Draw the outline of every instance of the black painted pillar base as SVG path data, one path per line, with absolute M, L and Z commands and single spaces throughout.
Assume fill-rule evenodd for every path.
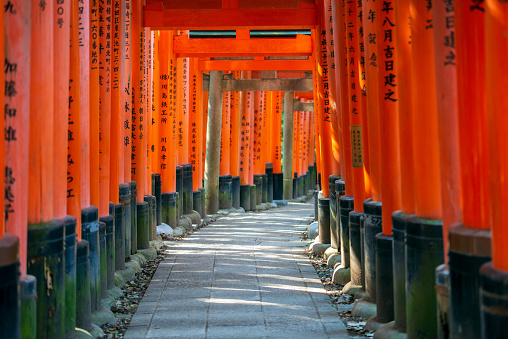
M 364 200 L 364 251 L 365 277 L 365 282 L 366 300 L 375 304 L 376 300 L 376 293 L 376 235 L 382 232 L 382 203 L 370 199 Z
M 131 247 L 130 245 L 131 250 L 131 254 L 135 254 L 137 250 L 137 186 L 136 182 L 132 181 L 131 184 Z
M 31 275 L 28 275 L 20 280 L 20 291 L 21 325 L 21 338 L 37 338 L 37 324 L 36 320 L 37 316 L 37 282 L 35 277 Z
M 331 240 L 330 235 L 330 206 L 329 208 L 330 198 L 320 198 L 318 202 L 318 221 L 319 239 L 322 244 L 330 244 Z
M 256 211 L 257 201 L 257 189 L 256 185 L 250 185 L 250 210 L 252 211 Z
M 121 270 L 125 269 L 125 212 L 125 208 L 123 204 L 119 203 L 120 204 L 115 205 L 114 210 L 115 230 L 114 234 L 115 238 L 115 270 Z
M 254 175 L 253 178 L 253 182 L 256 187 L 256 198 L 255 202 L 256 206 L 261 204 L 262 203 L 263 187 L 263 179 L 262 175 Z M 252 205 L 252 200 L 251 203 Z
M 149 249 L 149 240 L 148 236 L 149 220 L 150 219 L 149 212 L 149 204 L 145 201 L 137 204 L 137 215 L 138 219 L 137 224 L 138 224 L 137 231 L 138 244 L 137 250 L 145 249 Z
M 340 214 L 340 245 L 341 261 L 341 265 L 345 268 L 350 268 L 350 250 L 349 227 L 349 214 L 353 211 L 354 207 L 354 199 L 351 197 L 343 196 L 339 198 Z
M 81 240 L 77 245 L 76 270 L 77 281 L 76 290 L 76 303 L 75 307 L 76 315 L 76 327 L 81 328 L 86 330 L 90 330 L 92 326 L 91 313 L 90 279 L 89 274 L 90 274 L 89 251 L 89 243 L 85 240 Z
M 394 311 L 395 327 L 399 329 L 402 332 L 406 332 L 406 291 L 405 287 L 406 265 L 405 240 L 406 224 L 406 218 L 412 215 L 404 213 L 401 211 L 397 211 L 392 214 L 392 233 L 393 241 L 392 245 L 393 255 L 393 265 L 394 305 Z
M 273 173 L 273 200 L 282 200 L 283 198 L 283 173 Z
M 219 177 L 219 209 L 231 209 L 232 207 L 232 176 L 230 175 L 222 175 L 220 176 Z
M 449 236 L 450 241 L 449 256 L 450 290 L 450 334 L 451 338 L 475 339 L 481 337 L 480 306 L 479 296 L 480 284 L 480 278 L 479 269 L 485 263 L 491 260 L 490 234 L 490 230 L 481 230 L 468 228 L 459 223 L 450 227 Z
M 193 170 L 191 164 L 182 165 L 183 171 L 183 214 L 185 215 L 192 214 L 193 210 Z
M 198 190 L 193 192 L 193 206 L 194 210 L 198 212 L 200 216 L 200 218 L 202 213 L 201 196 L 201 191 Z
M 236 177 L 232 177 L 232 182 L 231 180 L 232 186 L 232 207 L 236 209 L 240 208 L 240 177 L 238 176 L 234 176 Z
M 145 195 L 144 197 L 144 201 L 148 203 L 148 219 L 147 238 L 149 243 L 152 239 L 153 241 L 153 236 L 154 230 L 156 233 L 156 200 L 155 196 L 151 195 Z
M 492 261 L 482 265 L 480 269 L 480 291 L 481 339 L 500 338 L 508 338 L 508 272 L 500 270 L 492 266 Z
M 437 298 L 438 320 L 438 339 L 446 339 L 450 338 L 450 295 L 449 297 L 450 288 L 449 275 L 450 277 L 448 266 L 444 264 L 436 267 L 436 292 Z
M 103 221 L 99 221 L 99 227 L 100 257 L 100 276 L 99 280 L 100 284 L 100 293 L 96 296 L 100 299 L 96 303 L 99 310 L 101 307 L 101 299 L 106 298 L 107 296 L 107 292 L 108 288 L 107 287 L 108 273 L 107 269 L 108 259 L 107 246 L 106 225 Z M 92 314 L 96 311 L 92 307 Z
M 27 244 L 27 273 L 34 276 L 37 281 L 37 317 L 36 321 L 37 325 L 37 338 L 63 338 L 65 335 L 64 321 L 65 317 L 64 311 L 65 307 L 65 287 L 64 244 L 65 226 L 63 220 L 55 219 L 46 223 L 35 225 L 28 225 Z
M 251 204 L 250 199 L 251 195 L 250 191 L 251 191 L 250 185 L 240 185 L 240 206 L 246 211 L 250 211 L 251 209 Z
M 63 219 L 65 226 L 65 293 L 65 333 L 71 333 L 76 328 L 76 286 L 77 282 L 76 269 L 76 262 L 77 248 L 76 249 L 77 236 L 76 231 L 77 219 L 71 216 L 67 216 Z
M 93 312 L 97 311 L 100 305 L 100 269 L 101 265 L 100 246 L 100 234 L 98 215 L 98 208 L 94 206 L 91 206 L 81 211 L 81 224 L 82 240 L 89 242 L 89 275 L 91 310 Z
M 131 183 L 125 183 L 120 185 L 119 190 L 119 202 L 124 205 L 124 211 L 125 215 L 124 220 L 124 234 L 125 232 L 124 241 L 124 257 L 126 258 L 130 257 L 131 253 L 131 227 L 132 219 L 131 196 Z
M 161 186 L 162 182 L 161 181 L 161 175 L 157 173 L 154 174 L 155 189 L 153 195 L 155 196 L 156 200 L 156 217 L 155 221 L 156 226 L 161 225 L 162 221 L 162 204 L 161 193 L 162 195 Z
M 179 165 L 180 166 L 176 166 L 176 191 L 178 194 L 178 199 L 177 203 L 178 209 L 179 215 L 178 213 L 178 218 L 181 218 L 183 215 L 183 184 L 184 186 L 183 179 L 183 167 Z
M 107 290 L 114 288 L 115 255 L 116 254 L 115 237 L 115 220 L 112 215 L 108 215 L 108 216 L 100 218 L 100 221 L 105 224 L 106 238 L 106 254 L 107 280 L 106 286 Z M 106 294 L 102 296 L 103 299 L 107 297 L 107 291 Z
M 330 229 L 331 243 L 331 247 L 335 249 L 340 249 L 340 239 L 338 236 L 337 226 L 338 224 L 337 220 L 338 212 L 337 208 L 336 199 L 335 181 L 340 179 L 339 177 L 334 175 L 329 175 L 329 182 L 330 214 Z
M 273 164 L 270 162 L 265 164 L 265 173 L 267 176 L 267 202 L 273 202 L 274 198 L 273 181 Z
M 268 190 L 268 177 L 266 174 L 262 174 L 263 185 L 262 186 L 262 203 L 266 203 L 267 202 Z
M 442 221 L 438 220 L 423 219 L 415 216 L 406 217 L 406 294 L 407 324 L 407 333 L 409 338 L 417 337 L 432 338 L 437 337 L 437 299 L 435 287 L 435 268 L 444 262 L 443 245 Z
M 314 166 L 308 166 L 309 177 L 308 184 L 308 188 L 306 189 L 313 191 L 316 189 L 316 182 L 314 172 Z
M 21 316 L 20 303 L 19 254 L 19 241 L 16 236 L 9 234 L 5 234 L 0 240 L 0 303 L 0 327 L 3 338 L 21 338 Z
M 318 205 L 319 195 L 319 191 L 315 190 L 314 193 L 314 220 L 317 221 L 318 219 Z
M 205 205 L 206 197 L 206 191 L 204 187 L 202 188 L 200 188 L 201 193 L 201 197 L 202 213 L 201 215 L 202 219 L 206 219 L 207 217 Z
M 376 290 L 381 292 L 376 294 L 376 300 L 377 310 L 376 321 L 379 323 L 387 323 L 394 320 L 393 287 L 393 251 L 392 246 L 393 238 L 382 233 L 378 233 L 376 237 L 377 254 L 376 255 Z
M 161 193 L 162 208 L 162 222 L 168 225 L 174 229 L 178 226 L 177 221 L 178 223 L 178 216 L 177 201 L 176 192 L 170 193 Z
M 351 284 L 354 286 L 362 286 L 362 272 L 361 259 L 362 255 L 361 251 L 360 232 L 360 225 L 363 214 L 353 211 L 349 213 L 349 242 L 350 246 L 349 250 L 350 258 L 350 270 Z

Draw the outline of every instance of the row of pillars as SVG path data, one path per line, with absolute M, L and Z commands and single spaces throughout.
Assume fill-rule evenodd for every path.
M 4 336 L 11 338 L 60 338 L 73 335 L 76 327 L 92 331 L 92 314 L 105 311 L 101 302 L 115 286 L 115 271 L 122 271 L 136 253 L 144 253 L 156 237 L 157 225 L 166 224 L 174 228 L 199 223 L 207 214 L 234 207 L 251 210 L 266 202 L 283 199 L 282 168 L 289 168 L 291 184 L 298 182 L 300 196 L 315 188 L 314 157 L 314 121 L 310 112 L 291 112 L 287 116 L 287 142 L 298 149 L 298 157 L 283 159 L 282 131 L 284 94 L 280 92 L 222 92 L 223 72 L 211 72 L 209 89 L 203 89 L 203 73 L 199 71 L 197 58 L 177 58 L 173 51 L 173 37 L 186 31 L 153 31 L 142 23 L 142 0 L 78 1 L 60 0 L 56 2 L 12 0 L 5 2 L 0 17 L 0 48 L 5 64 L 0 85 L 4 86 L 1 105 L 5 110 L 5 119 L 0 119 L 0 127 L 6 132 L 0 142 L 0 161 L 6 169 L 0 172 L 0 189 L 5 191 L 5 202 L 0 206 L 0 256 L 0 300 L 0 329 Z M 254 78 L 262 76 L 253 72 L 234 72 L 236 78 Z M 241 198 L 242 186 L 249 190 L 245 200 Z
M 383 1 L 326 1 L 318 1 L 320 24 L 315 33 L 316 48 L 315 97 L 320 111 L 331 115 L 317 122 L 316 154 L 318 170 L 329 182 L 322 182 L 322 198 L 317 202 L 320 240 L 341 252 L 341 263 L 335 273 L 350 269 L 350 285 L 365 288 L 365 296 L 356 302 L 352 315 L 359 314 L 366 303 L 377 304 L 377 314 L 366 323 L 370 329 L 378 329 L 374 337 L 381 338 L 404 336 L 411 338 L 507 338 L 508 254 L 505 249 L 508 231 L 504 216 L 506 183 L 508 126 L 504 112 L 508 102 L 501 89 L 507 80 L 507 53 L 508 3 L 494 0 L 478 1 L 403 0 Z

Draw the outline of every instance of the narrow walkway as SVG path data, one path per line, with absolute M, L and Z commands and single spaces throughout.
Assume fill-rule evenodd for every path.
M 312 214 L 312 204 L 290 204 L 289 206 L 258 213 L 228 216 L 217 221 L 177 243 L 173 243 L 165 259 L 160 264 L 124 338 L 334 338 L 350 338 L 304 251 L 304 243 L 300 237 Z

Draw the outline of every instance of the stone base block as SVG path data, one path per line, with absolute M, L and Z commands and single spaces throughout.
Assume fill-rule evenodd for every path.
M 341 257 L 340 253 L 336 253 L 332 255 L 327 259 L 327 266 L 332 267 L 330 268 L 335 268 L 336 265 L 341 263 Z
M 342 293 L 352 295 L 354 296 L 358 290 L 360 290 L 362 287 L 363 286 L 355 285 L 350 281 L 343 287 L 342 292 Z
M 363 298 L 355 301 L 352 311 L 352 316 L 355 317 L 359 317 L 364 319 L 368 319 L 376 315 L 377 313 L 377 309 L 376 304 L 373 303 L 368 301 Z
M 333 282 L 340 285 L 344 285 L 348 283 L 351 279 L 350 274 L 350 268 L 347 268 L 341 265 L 335 267 L 332 279 Z
M 334 255 L 338 254 L 338 250 L 332 247 L 330 247 L 325 251 L 324 255 L 324 259 L 327 260 L 333 255 Z
M 407 334 L 404 332 L 397 328 L 394 321 L 392 321 L 379 327 L 375 333 L 373 338 L 376 339 L 407 339 Z

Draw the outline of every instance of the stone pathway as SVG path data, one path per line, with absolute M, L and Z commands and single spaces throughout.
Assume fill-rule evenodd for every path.
M 251 213 L 224 217 L 179 242 L 172 242 L 165 258 L 160 264 L 131 322 L 124 338 L 325 338 L 351 338 L 333 306 L 304 251 L 304 243 L 300 238 L 313 212 L 313 204 L 291 204 L 287 206 L 259 213 Z

